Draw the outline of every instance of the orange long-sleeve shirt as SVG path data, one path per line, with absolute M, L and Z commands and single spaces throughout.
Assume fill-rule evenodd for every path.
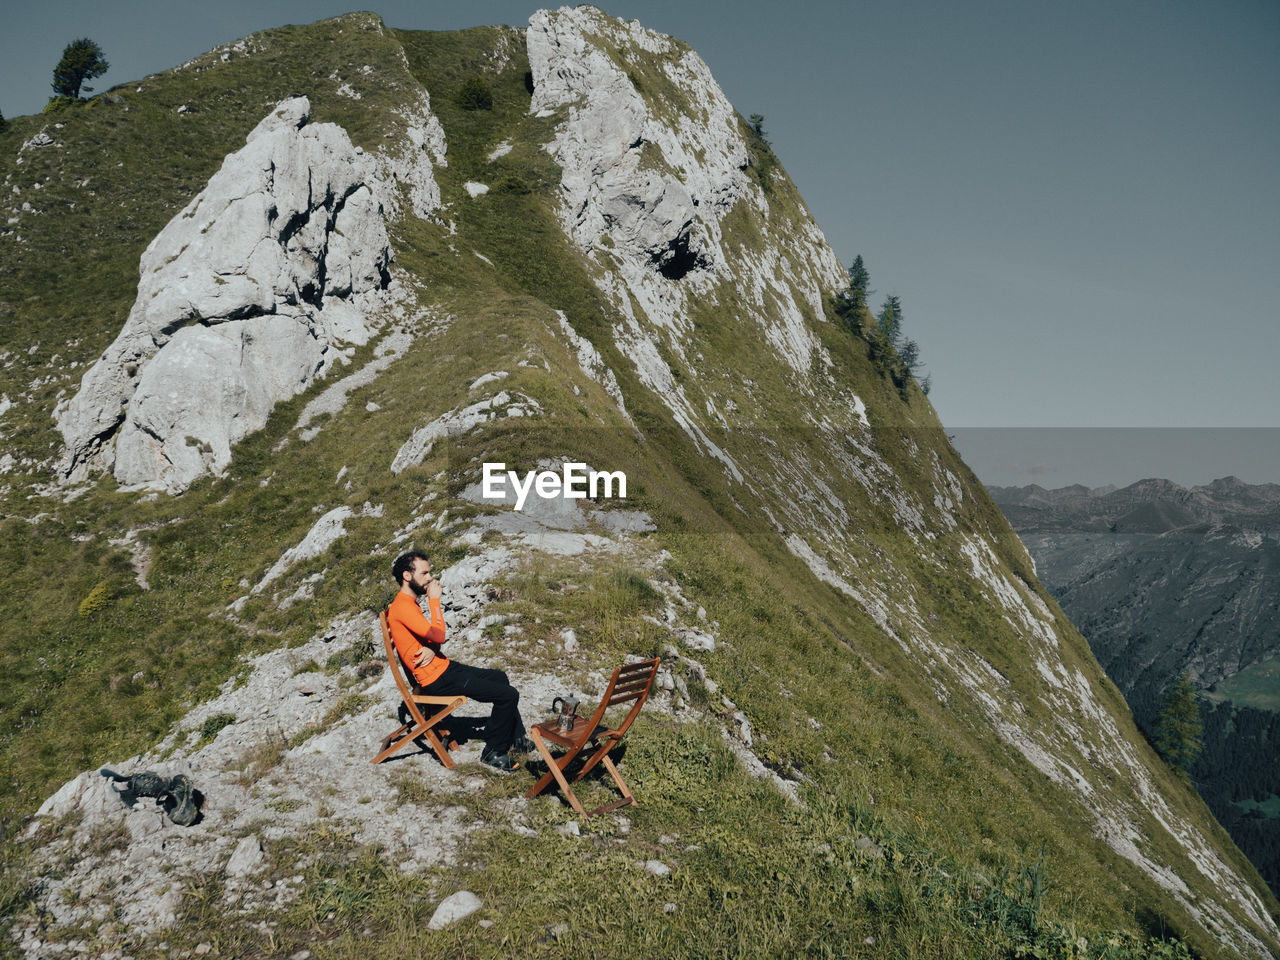
M 421 686 L 427 686 L 439 677 L 450 663 L 438 648 L 446 641 L 446 627 L 438 597 L 429 599 L 430 619 L 429 621 L 413 598 L 405 593 L 397 593 L 388 609 L 388 627 L 394 644 L 399 655 Z M 424 646 L 429 647 L 436 655 L 416 668 L 413 665 L 419 652 Z

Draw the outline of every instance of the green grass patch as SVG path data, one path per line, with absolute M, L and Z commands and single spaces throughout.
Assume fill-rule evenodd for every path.
M 1253 798 L 1248 798 L 1233 802 L 1235 806 L 1247 811 L 1256 812 L 1269 819 L 1280 819 L 1280 797 L 1273 794 L 1261 801 Z
M 1239 672 L 1217 683 L 1203 695 L 1214 701 L 1229 701 L 1238 706 L 1280 713 L 1280 658 L 1274 657 Z
M 201 736 L 196 748 L 201 747 L 213 741 L 221 730 L 236 722 L 236 717 L 230 714 L 220 713 L 208 718 L 201 727 Z

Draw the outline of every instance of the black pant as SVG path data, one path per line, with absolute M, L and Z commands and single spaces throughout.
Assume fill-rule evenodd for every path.
M 427 695 L 450 696 L 461 695 L 480 702 L 492 704 L 492 711 L 482 735 L 486 745 L 484 753 L 507 753 L 516 739 L 524 736 L 526 731 L 518 710 L 519 693 L 510 683 L 506 673 L 500 670 L 475 667 L 451 660 L 443 673 L 429 685 L 420 689 Z

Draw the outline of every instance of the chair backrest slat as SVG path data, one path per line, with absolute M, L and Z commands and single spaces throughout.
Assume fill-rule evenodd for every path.
M 616 727 L 614 737 L 619 738 L 624 735 L 646 701 L 650 691 L 660 663 L 660 657 L 627 665 L 618 670 L 601 704 L 606 706 L 631 700 L 635 701 L 624 720 Z M 619 689 L 618 678 L 625 671 L 628 676 L 625 686 Z
M 660 657 L 649 660 L 626 664 L 615 670 L 597 707 L 586 728 L 588 738 L 602 724 L 606 710 L 615 704 L 635 700 L 634 704 L 624 721 L 614 729 L 613 736 L 617 739 L 625 732 L 645 702 L 660 663 Z
M 625 685 L 620 684 L 616 686 L 609 700 L 611 705 L 629 700 L 644 694 L 649 684 L 648 677 L 641 677 Z
M 647 671 L 638 673 L 633 672 L 628 675 L 620 676 L 618 681 L 619 685 L 624 686 L 633 685 L 637 683 L 642 684 L 648 680 Z
M 617 683 L 619 671 L 615 670 L 599 703 L 588 723 L 588 731 L 593 732 L 598 728 L 603 720 L 605 712 L 611 703 L 611 696 Z

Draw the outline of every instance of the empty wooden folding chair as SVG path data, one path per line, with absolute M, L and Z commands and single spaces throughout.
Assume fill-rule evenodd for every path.
M 595 713 L 590 717 L 574 717 L 572 727 L 566 731 L 559 730 L 555 720 L 533 725 L 530 736 L 549 769 L 526 793 L 525 797 L 533 797 L 547 788 L 554 779 L 575 811 L 584 815 L 594 815 L 637 802 L 607 754 L 621 741 L 647 699 L 660 663 L 660 657 L 623 665 L 615 671 Z M 622 795 L 622 799 L 600 807 L 587 814 L 566 779 L 565 770 L 589 745 L 592 749 L 587 760 L 573 776 L 573 782 L 578 782 L 599 763 L 603 763 Z M 611 707 L 633 700 L 630 710 L 617 727 L 604 726 L 603 722 L 606 711 Z M 557 760 L 551 753 L 548 745 L 558 746 L 565 751 Z
M 445 767 L 452 769 L 455 764 L 434 728 L 440 721 L 467 702 L 466 696 L 434 696 L 412 693 L 413 681 L 412 675 L 397 653 L 389 632 L 387 614 L 383 610 L 379 618 L 389 668 L 395 680 L 410 720 L 381 740 L 382 751 L 370 762 L 376 764 L 382 762 L 405 745 L 421 738 L 426 740 Z M 426 719 L 421 709 L 423 705 L 442 708 Z

